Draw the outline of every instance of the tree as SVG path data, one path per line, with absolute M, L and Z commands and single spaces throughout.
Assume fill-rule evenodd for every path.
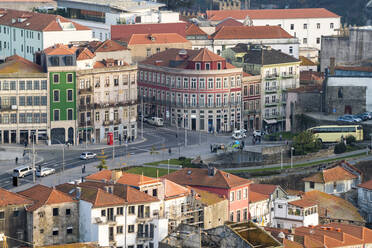
M 293 138 L 293 144 L 295 155 L 304 155 L 310 152 L 316 152 L 322 148 L 322 144 L 321 143 L 315 136 L 312 132 L 308 131 L 305 131 L 300 133 Z
M 108 157 L 104 154 L 104 150 L 102 148 L 101 153 L 99 156 L 96 157 L 100 160 L 100 164 L 97 166 L 95 167 L 99 169 L 100 172 L 103 169 L 108 169 L 108 166 L 106 164 L 106 160 L 104 160 Z

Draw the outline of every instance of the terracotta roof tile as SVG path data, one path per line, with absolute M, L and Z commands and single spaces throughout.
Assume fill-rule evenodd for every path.
M 194 197 L 198 200 L 203 203 L 203 204 L 208 206 L 213 205 L 222 201 L 227 200 L 227 199 L 214 193 L 205 190 L 197 189 L 199 188 L 190 187 L 192 191 L 196 192 L 197 195 Z
M 178 23 L 167 23 L 145 24 L 137 24 L 115 25 L 111 25 L 111 36 L 113 40 L 128 40 L 133 34 L 166 33 L 177 33 L 185 38 L 186 22 L 180 22 Z
M 90 29 L 77 23 L 71 21 L 61 16 L 56 15 L 33 12 L 22 11 L 9 9 L 0 9 L 2 13 L 0 17 L 0 25 L 12 26 L 12 27 L 25 29 L 39 31 L 62 31 L 63 29 L 59 23 L 71 23 L 76 30 L 90 30 Z
M 97 180 L 95 181 L 107 180 L 107 181 L 111 180 L 112 172 L 111 170 L 102 170 L 100 171 L 85 177 L 86 180 Z
M 185 31 L 186 36 L 197 36 L 199 35 L 204 36 L 208 36 L 205 32 L 196 25 L 195 24 L 191 24 Z
M 321 81 L 325 79 L 324 73 L 313 71 L 300 71 L 300 81 Z
M 364 188 L 367 189 L 372 190 L 372 180 L 368 180 L 370 181 L 367 181 L 363 183 L 358 185 L 358 187 Z
M 113 194 L 109 193 L 104 190 L 100 188 L 91 187 L 87 186 L 70 184 L 66 183 L 67 184 L 58 185 L 56 188 L 61 191 L 71 196 L 72 197 L 76 198 L 76 195 L 77 191 L 76 187 L 80 187 L 81 191 L 81 195 L 80 196 L 82 200 L 87 201 L 93 204 L 93 208 L 98 208 L 102 207 L 111 206 L 123 205 L 126 203 L 124 199 L 117 196 Z
M 297 200 L 288 202 L 288 204 L 302 208 L 305 208 L 315 206 L 317 205 L 317 203 L 313 201 L 305 199 L 301 199 Z
M 121 45 L 115 41 L 111 40 L 107 40 L 103 42 L 102 43 L 95 47 L 94 52 L 110 52 L 126 50 L 128 49 L 126 47 Z
M 119 183 L 114 184 L 107 182 L 97 182 L 85 181 L 87 182 L 80 183 L 79 186 L 86 187 L 93 187 L 103 189 L 108 186 L 112 186 L 113 188 L 113 194 L 119 197 L 124 199 L 127 204 L 133 204 L 150 202 L 154 202 L 159 201 L 156 197 L 151 196 L 128 185 L 118 184 Z
M 161 44 L 182 43 L 190 43 L 187 39 L 180 35 L 176 33 L 157 33 L 153 34 L 132 34 L 128 42 L 128 46 L 134 45 L 147 44 Z
M 273 194 L 275 190 L 279 187 L 278 185 L 266 184 L 260 184 L 252 183 L 251 185 L 250 183 L 249 189 L 250 191 L 258 193 L 265 195 L 269 195 Z
M 46 55 L 72 55 L 76 53 L 77 49 L 77 47 L 73 46 L 69 47 L 68 45 L 60 44 L 58 44 L 54 45 L 43 50 Z
M 187 188 L 173 182 L 164 178 L 162 180 L 164 187 L 164 196 L 166 199 L 170 199 L 188 195 L 190 194 L 190 190 Z
M 77 58 L 77 60 L 85 60 L 92 59 L 96 56 L 87 48 L 83 48 L 80 52 Z
M 336 18 L 340 16 L 324 8 L 306 8 L 302 9 L 270 9 L 248 10 L 212 10 L 206 11 L 208 19 L 212 21 L 218 21 L 223 20 L 230 17 L 239 20 L 244 20 L 248 15 L 252 20 L 257 19 L 283 19 L 314 18 Z
M 294 241 L 288 240 L 289 239 L 285 239 L 284 238 L 283 243 L 284 248 L 302 248 L 305 247 L 301 244 Z
M 191 59 L 189 60 L 198 62 L 201 61 L 221 61 L 225 60 L 224 58 L 214 53 L 208 49 L 206 48 L 201 48 L 198 53 Z
M 309 59 L 303 56 L 299 56 L 299 58 L 301 61 L 300 67 L 301 66 L 316 66 L 318 65 Z
M 4 63 L 0 64 L 0 75 L 4 73 L 4 74 L 15 73 L 21 73 L 19 74 L 26 73 L 43 73 L 43 71 L 42 67 L 36 64 L 17 55 L 13 55 L 13 56 L 8 57 Z
M 269 199 L 269 195 L 259 193 L 251 191 L 251 188 L 249 191 L 249 202 L 252 203 L 268 200 Z
M 282 39 L 295 38 L 279 26 L 223 26 L 213 34 L 211 36 L 214 40 L 227 39 Z
M 365 221 L 359 213 L 357 208 L 347 201 L 339 197 L 332 195 L 317 190 L 314 190 L 303 193 L 302 199 L 312 201 L 317 203 L 319 210 L 319 217 L 326 217 L 331 219 L 340 220 L 352 221 L 364 223 Z
M 26 205 L 34 203 L 30 199 L 25 197 L 22 195 L 15 193 L 9 191 L 4 189 L 0 188 L 0 206 L 2 207 L 10 205 Z
M 303 181 L 313 182 L 320 183 L 325 183 L 343 180 L 349 180 L 358 178 L 358 176 L 353 174 L 345 169 L 341 166 L 337 166 L 332 168 L 323 170 L 324 171 L 315 174 L 309 177 L 304 178 Z
M 220 29 L 221 27 L 228 26 L 243 26 L 243 23 L 236 20 L 236 19 L 229 17 L 219 22 L 216 26 L 216 30 Z
M 73 198 L 66 194 L 53 188 L 48 187 L 43 185 L 36 185 L 23 191 L 18 192 L 18 194 L 25 196 L 34 201 L 34 204 L 28 207 L 26 211 L 34 211 L 41 207 L 41 206 L 61 203 L 72 202 L 76 202 Z
M 336 65 L 335 70 L 352 71 L 370 72 L 372 72 L 372 66 L 337 66 Z
M 164 176 L 163 177 L 179 184 L 183 185 L 196 186 L 200 186 L 218 188 L 222 188 L 229 189 L 235 187 L 246 185 L 250 184 L 253 181 L 243 178 L 239 177 L 229 173 L 216 169 L 216 172 L 214 176 L 208 176 L 208 169 L 190 168 L 184 168 L 184 169 L 176 171 Z

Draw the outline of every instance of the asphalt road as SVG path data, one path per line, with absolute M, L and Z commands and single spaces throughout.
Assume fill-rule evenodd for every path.
M 137 154 L 146 153 L 154 149 L 156 150 L 172 148 L 172 153 L 177 152 L 181 155 L 181 149 L 179 149 L 185 145 L 185 131 L 181 129 L 162 127 L 156 127 L 145 124 L 144 127 L 144 135 L 145 141 L 140 143 L 130 143 L 127 145 L 122 144 L 121 146 L 117 143 L 115 144 L 115 148 L 105 148 L 104 152 L 107 158 L 112 158 L 113 150 L 114 149 L 115 157 Z M 60 150 L 55 147 L 53 149 L 45 148 L 36 148 L 36 152 L 45 160 L 35 166 L 49 167 L 55 169 L 57 173 L 61 171 L 76 167 L 82 167 L 84 164 L 96 161 L 96 159 L 86 161 L 79 158 L 80 154 L 85 150 L 78 150 L 73 147 L 69 148 L 65 147 L 64 154 L 64 163 L 63 161 L 62 146 Z M 187 145 L 194 145 L 192 144 L 221 142 L 221 140 L 231 140 L 230 136 L 218 136 L 211 134 L 187 131 Z M 12 176 L 10 171 L 6 172 L 0 174 L 0 187 L 7 189 L 13 188 L 12 183 Z M 31 182 L 33 179 L 31 174 L 23 178 L 19 178 L 20 182 L 25 181 Z M 101 153 L 101 149 L 90 149 L 88 145 L 87 151 L 92 151 L 98 155 Z

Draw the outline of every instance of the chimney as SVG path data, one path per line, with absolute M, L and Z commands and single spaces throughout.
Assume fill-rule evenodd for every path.
M 208 167 L 208 176 L 215 176 L 217 169 L 214 167 Z
M 287 235 L 287 239 L 291 241 L 294 241 L 294 235 L 290 234 L 292 235 Z
M 330 75 L 334 75 L 335 67 L 335 57 L 331 57 L 330 60 Z
M 122 177 L 122 171 L 120 170 L 113 170 L 112 173 L 112 177 L 111 177 L 114 182 L 115 182 Z
M 81 196 L 81 187 L 76 187 L 76 199 L 79 200 L 80 200 Z

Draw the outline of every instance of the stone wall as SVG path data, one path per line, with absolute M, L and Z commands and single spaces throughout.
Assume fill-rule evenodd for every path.
M 222 225 L 227 221 L 228 221 L 228 200 L 226 199 L 224 200 L 219 202 L 211 205 L 209 206 L 204 207 L 204 229 L 210 229 Z
M 342 115 L 347 113 L 347 110 L 350 110 L 349 114 L 354 114 L 361 113 L 366 111 L 366 91 L 367 87 L 361 86 L 327 86 L 326 91 L 326 104 L 325 109 L 326 113 L 331 114 Z

